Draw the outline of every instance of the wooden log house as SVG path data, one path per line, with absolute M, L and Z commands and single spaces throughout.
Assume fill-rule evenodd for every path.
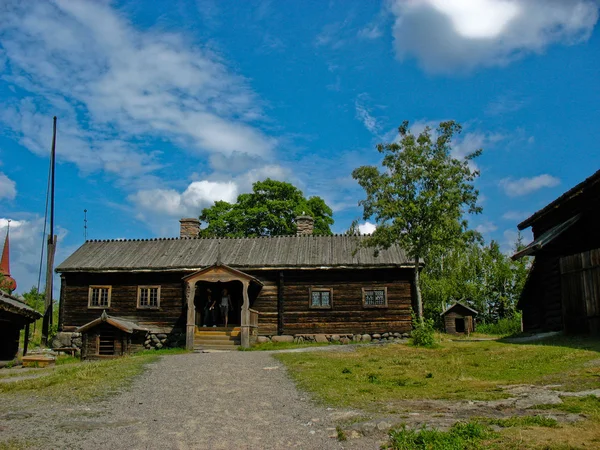
M 206 313 L 209 295 L 218 302 L 224 289 L 228 290 L 233 307 L 229 313 L 230 337 L 246 348 L 259 336 L 335 333 L 339 334 L 407 332 L 411 329 L 411 317 L 413 264 L 402 249 L 394 246 L 374 256 L 374 250 L 360 247 L 362 236 L 312 236 L 313 220 L 309 217 L 299 217 L 297 221 L 299 235 L 252 238 L 198 238 L 199 224 L 198 219 L 182 219 L 180 238 L 88 241 L 56 268 L 61 275 L 61 284 L 59 330 L 66 332 L 85 332 L 93 328 L 84 326 L 98 319 L 104 311 L 111 317 L 132 323 L 169 342 L 177 342 L 178 335 L 190 350 L 206 324 L 213 327 Z
M 451 334 L 469 334 L 475 331 L 475 320 L 478 313 L 477 311 L 464 304 L 459 302 L 456 302 L 440 314 L 442 315 L 444 322 L 444 328 L 446 333 Z
M 518 225 L 520 230 L 532 227 L 534 241 L 513 256 L 514 260 L 526 256 L 535 256 L 518 307 L 523 311 L 523 330 L 527 332 L 550 331 L 564 331 L 571 334 L 578 333 L 600 334 L 600 170 L 599 170 Z

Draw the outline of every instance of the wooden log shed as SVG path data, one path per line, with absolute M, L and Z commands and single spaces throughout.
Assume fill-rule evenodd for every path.
M 6 361 L 14 359 L 17 355 L 19 348 L 20 331 L 25 328 L 24 353 L 26 353 L 27 349 L 29 329 L 30 324 L 41 318 L 43 316 L 17 298 L 0 290 L 0 361 Z
M 98 318 L 103 311 L 112 317 L 130 322 L 153 333 L 165 334 L 174 342 L 180 334 L 188 348 L 194 348 L 194 339 L 204 322 L 208 294 L 218 298 L 225 287 L 230 292 L 233 308 L 229 313 L 229 323 L 239 328 L 241 346 L 249 346 L 257 336 L 333 333 L 338 334 L 400 332 L 410 332 L 411 320 L 413 264 L 402 249 L 394 246 L 374 256 L 374 250 L 360 247 L 362 236 L 312 236 L 312 219 L 304 217 L 301 234 L 294 236 L 247 238 L 197 238 L 200 223 L 195 219 L 181 219 L 181 237 L 167 239 L 87 241 L 56 269 L 61 275 L 61 286 L 59 330 L 70 333 Z
M 600 334 L 600 170 L 599 170 L 518 225 L 520 230 L 532 227 L 534 241 L 513 256 L 514 260 L 530 255 L 535 257 L 518 306 L 523 312 L 523 331 L 530 332 L 563 330 L 570 334 Z
M 475 331 L 476 319 L 478 312 L 472 308 L 460 302 L 456 302 L 444 311 L 441 314 L 444 320 L 444 324 L 445 332 L 451 334 L 469 334 Z

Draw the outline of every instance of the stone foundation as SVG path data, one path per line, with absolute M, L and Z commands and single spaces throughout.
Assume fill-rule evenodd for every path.
M 403 339 L 410 337 L 410 333 L 390 332 L 383 333 L 363 334 L 306 334 L 286 335 L 258 336 L 257 343 L 275 342 L 314 343 L 339 343 L 343 344 L 356 343 L 372 343 L 397 342 Z
M 58 332 L 54 337 L 51 342 L 50 346 L 52 349 L 61 348 L 76 348 L 78 353 L 80 352 L 82 345 L 82 337 L 81 333 L 73 332 Z
M 144 348 L 149 349 L 174 348 L 181 347 L 185 347 L 185 333 L 172 333 L 168 334 L 164 333 L 153 333 L 151 332 L 146 335 L 144 342 Z

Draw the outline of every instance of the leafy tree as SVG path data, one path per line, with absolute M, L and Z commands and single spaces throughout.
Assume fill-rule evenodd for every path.
M 516 306 L 526 279 L 529 267 L 529 261 L 512 261 L 508 255 L 502 253 L 497 242 L 493 241 L 488 245 L 484 245 L 480 240 L 473 240 L 446 250 L 445 254 L 438 254 L 427 262 L 422 277 L 424 307 L 429 317 L 438 317 L 441 311 L 455 301 L 467 302 L 480 312 L 479 320 L 489 323 L 495 323 L 503 319 L 511 319 L 516 313 Z M 515 251 L 523 245 L 519 236 Z
M 248 237 L 286 235 L 293 235 L 297 232 L 294 220 L 297 216 L 305 214 L 314 217 L 314 235 L 332 235 L 330 227 L 333 223 L 331 208 L 319 196 L 305 198 L 302 192 L 290 183 L 268 179 L 254 183 L 252 192 L 239 195 L 236 202 L 232 204 L 224 201 L 217 201 L 212 207 L 203 209 L 199 219 L 207 225 L 199 234 L 204 237 Z
M 365 239 L 364 244 L 378 250 L 398 243 L 415 262 L 414 277 L 416 293 L 417 316 L 422 320 L 423 312 L 419 275 L 420 259 L 426 259 L 433 248 L 443 246 L 449 247 L 462 239 L 467 225 L 464 215 L 468 213 L 480 213 L 481 209 L 477 204 L 478 193 L 473 184 L 479 173 L 470 166 L 470 161 L 482 153 L 478 150 L 462 159 L 451 156 L 452 138 L 461 132 L 461 126 L 453 121 L 440 122 L 434 137 L 429 126 L 417 137 L 409 130 L 409 124 L 406 120 L 399 128 L 400 139 L 396 142 L 378 145 L 377 150 L 384 155 L 381 170 L 373 166 L 363 166 L 353 170 L 353 176 L 365 190 L 367 198 L 358 203 L 363 206 L 365 219 L 374 218 L 378 227 L 370 238 Z

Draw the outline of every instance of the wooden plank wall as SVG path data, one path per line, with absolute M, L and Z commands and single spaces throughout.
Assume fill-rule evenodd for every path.
M 259 335 L 317 333 L 370 333 L 391 331 L 404 332 L 411 330 L 412 274 L 411 269 L 372 269 L 368 270 L 289 270 L 283 272 L 283 289 L 279 291 L 280 271 L 245 271 L 263 282 L 263 289 L 250 288 L 251 307 L 259 312 Z M 174 328 L 183 328 L 185 324 L 185 303 L 182 279 L 184 273 L 124 274 L 78 274 L 66 273 L 64 277 L 62 304 L 61 326 L 68 331 L 98 318 L 103 309 L 88 309 L 88 293 L 90 285 L 112 285 L 111 304 L 107 314 L 127 319 L 156 332 L 169 332 Z M 161 285 L 160 310 L 137 309 L 137 289 L 138 285 Z M 364 308 L 362 304 L 362 287 L 387 286 L 388 308 Z M 311 287 L 333 288 L 333 308 L 329 310 L 309 309 L 309 291 Z M 277 299 L 281 291 L 283 304 Z M 279 314 L 279 309 L 283 309 L 283 318 Z
M 570 333 L 585 333 L 600 334 L 600 248 L 560 258 L 563 311 L 565 332 Z
M 283 300 L 285 306 L 283 316 L 283 329 L 277 330 L 277 281 L 277 273 L 261 274 L 263 280 L 271 280 L 263 288 L 252 307 L 260 312 L 259 321 L 259 334 L 298 334 L 329 333 L 347 334 L 352 333 L 371 333 L 391 331 L 404 332 L 411 330 L 411 321 L 410 310 L 412 301 L 411 278 L 411 271 L 406 269 L 381 269 L 379 270 L 296 270 L 285 271 L 283 277 Z M 387 286 L 388 308 L 364 308 L 362 304 L 362 287 Z M 309 291 L 311 287 L 333 288 L 332 305 L 331 310 L 309 309 Z
M 64 274 L 66 281 L 63 298 L 61 324 L 66 331 L 74 327 L 78 327 L 98 318 L 102 314 L 102 309 L 88 309 L 88 294 L 90 285 L 112 285 L 111 305 L 107 310 L 108 314 L 126 319 L 157 332 L 171 332 L 173 328 L 183 328 L 185 324 L 184 310 L 184 291 L 181 279 L 184 274 L 162 273 L 119 274 L 115 273 L 101 274 Z M 137 309 L 137 290 L 139 285 L 161 285 L 160 309 Z

